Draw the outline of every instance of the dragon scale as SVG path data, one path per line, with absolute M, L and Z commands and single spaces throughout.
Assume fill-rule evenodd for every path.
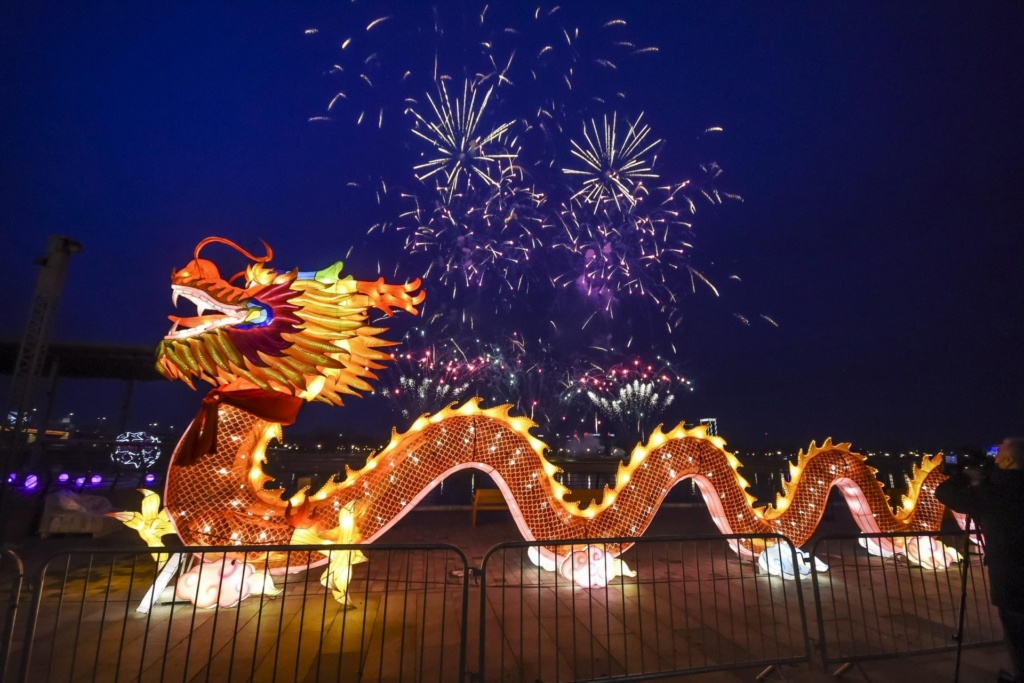
M 868 532 L 938 530 L 944 507 L 933 498 L 934 487 L 945 477 L 937 470 L 938 457 L 928 458 L 911 480 L 910 492 L 901 508 L 894 514 L 872 469 L 845 444 L 813 447 L 793 466 L 787 492 L 772 508 L 754 508 L 734 455 L 725 450 L 721 438 L 707 436 L 703 428 L 656 431 L 647 444 L 635 448 L 628 463 L 619 464 L 616 488 L 606 488 L 601 501 L 583 508 L 563 499 L 568 490 L 554 478 L 559 470 L 544 458 L 545 445 L 529 434 L 530 420 L 508 415 L 507 405 L 483 410 L 478 399 L 418 420 L 405 434 L 395 434 L 388 446 L 340 482 L 331 481 L 314 493 L 302 491 L 288 501 L 281 500 L 277 491 L 263 488 L 272 479 L 261 471 L 266 444 L 280 433 L 280 427 L 231 406 L 220 406 L 217 450 L 194 464 L 182 465 L 172 458 L 165 496 L 166 506 L 183 541 L 195 545 L 288 544 L 297 525 L 323 535 L 338 525 L 338 509 L 355 502 L 355 523 L 361 542 L 373 542 L 412 509 L 426 494 L 452 472 L 471 467 L 489 474 L 501 489 L 523 537 L 529 540 L 565 540 L 638 536 L 644 533 L 671 487 L 692 477 L 723 534 L 784 534 L 798 546 L 806 542 L 818 525 L 832 486 L 841 489 L 861 530 Z M 309 566 L 305 558 L 292 555 L 297 569 Z M 271 558 L 271 569 L 282 570 L 283 558 Z M 761 548 L 743 546 L 742 554 L 755 555 Z M 626 548 L 609 546 L 607 551 L 616 555 Z

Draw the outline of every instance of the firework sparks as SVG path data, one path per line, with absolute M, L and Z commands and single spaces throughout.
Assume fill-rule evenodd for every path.
M 654 159 L 648 156 L 662 144 L 661 139 L 647 142 L 650 129 L 648 125 L 641 125 L 642 114 L 633 122 L 629 124 L 624 134 L 618 132 L 617 114 L 613 114 L 610 124 L 606 115 L 603 120 L 603 129 L 599 131 L 596 120 L 590 120 L 590 128 L 583 126 L 583 144 L 571 139 L 572 155 L 584 163 L 585 169 L 562 168 L 564 173 L 583 177 L 582 187 L 571 198 L 590 206 L 595 213 L 605 202 L 613 202 L 618 211 L 635 206 L 643 189 L 642 181 L 659 177 L 654 171 Z
M 517 157 L 515 138 L 509 135 L 513 122 L 502 123 L 488 130 L 480 127 L 494 88 L 489 88 L 477 104 L 479 90 L 468 81 L 464 81 L 462 98 L 450 98 L 445 81 L 439 81 L 437 102 L 428 93 L 427 98 L 434 115 L 433 120 L 429 120 L 414 110 L 410 110 L 418 125 L 412 129 L 413 133 L 431 145 L 434 151 L 434 157 L 413 167 L 418 180 L 423 181 L 435 177 L 449 201 L 460 188 L 472 190 L 476 181 L 495 189 L 507 174 L 515 173 L 514 163 Z
M 416 196 L 407 197 L 414 207 L 403 215 L 407 226 L 406 250 L 413 254 L 425 254 L 431 257 L 424 276 L 429 278 L 434 274 L 444 285 L 453 287 L 453 296 L 462 291 L 493 286 L 499 291 L 525 291 L 531 282 L 527 277 L 532 253 L 544 244 L 543 238 L 547 228 L 541 209 L 545 200 L 529 187 L 519 185 L 513 177 L 500 178 L 496 186 L 466 190 L 455 194 L 446 201 L 432 201 L 425 208 Z
M 380 378 L 380 389 L 374 392 L 386 396 L 388 405 L 399 412 L 404 419 L 411 421 L 424 414 L 435 412 L 465 397 L 487 366 L 487 359 L 468 357 L 456 343 L 452 342 L 446 345 L 434 345 L 417 348 L 411 348 L 393 355 L 394 364 Z
M 384 12 L 361 5 L 349 9 L 345 41 L 312 33 L 309 41 L 330 48 L 332 89 L 323 121 L 352 111 L 383 126 L 384 108 L 405 112 L 407 124 L 397 131 L 393 114 L 389 134 L 379 140 L 396 148 L 379 159 L 391 159 L 410 153 L 411 177 L 372 181 L 383 215 L 374 225 L 404 234 L 404 250 L 420 262 L 415 266 L 433 286 L 432 311 L 424 315 L 434 331 L 508 334 L 512 325 L 536 325 L 545 339 L 573 337 L 575 330 L 632 339 L 634 323 L 668 332 L 667 345 L 681 323 L 684 292 L 715 285 L 694 264 L 692 216 L 705 200 L 716 206 L 732 196 L 714 187 L 722 169 L 712 163 L 701 166 L 703 177 L 694 181 L 660 180 L 659 151 L 663 144 L 643 117 L 624 114 L 629 66 L 650 58 L 657 50 L 630 36 L 624 19 L 574 24 L 567 9 L 547 6 L 524 8 L 491 4 L 469 19 L 452 20 L 437 9 L 408 8 Z M 425 56 L 420 62 L 401 63 L 411 53 Z M 711 126 L 702 133 L 717 134 L 722 128 Z
M 611 318 L 615 316 L 618 305 L 625 296 L 648 301 L 658 313 L 665 316 L 669 333 L 680 321 L 679 305 L 684 291 L 695 291 L 698 283 L 706 285 L 717 295 L 717 288 L 689 261 L 692 248 L 692 224 L 685 218 L 689 212 L 676 206 L 681 198 L 688 204 L 692 201 L 684 191 L 687 182 L 670 187 L 657 187 L 636 197 L 636 203 L 624 212 L 618 212 L 612 204 L 595 214 L 581 209 L 577 204 L 563 205 L 559 216 L 561 231 L 555 246 L 569 254 L 571 264 L 562 283 L 574 283 L 577 289 Z
M 605 397 L 589 391 L 587 395 L 604 416 L 614 423 L 625 436 L 625 440 L 631 442 L 642 438 L 654 427 L 654 422 L 673 402 L 675 395 L 660 393 L 655 382 L 634 380 L 618 389 L 612 397 Z
M 676 373 L 669 363 L 659 357 L 653 363 L 636 358 L 618 363 L 606 369 L 596 365 L 577 378 L 574 391 L 579 395 L 585 395 L 592 405 L 613 426 L 620 441 L 631 443 L 647 438 L 659 420 L 673 403 L 680 392 L 694 390 L 691 381 Z
M 492 372 L 490 390 L 498 403 L 511 403 L 520 412 L 536 422 L 544 429 L 550 426 L 550 411 L 556 408 L 550 398 L 555 395 L 558 375 L 557 367 L 547 348 L 542 344 L 538 344 L 537 349 L 528 351 L 526 344 L 518 333 L 514 333 L 506 342 L 489 345 L 487 355 L 491 362 Z

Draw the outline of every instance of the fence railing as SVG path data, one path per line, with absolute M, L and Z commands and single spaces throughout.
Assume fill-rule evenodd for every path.
M 730 542 L 780 543 L 782 553 L 796 554 L 790 542 L 780 535 L 627 538 L 596 541 L 505 543 L 491 549 L 482 562 L 479 670 L 483 681 L 521 680 L 526 681 L 638 680 L 674 674 L 810 661 L 806 615 L 799 582 L 756 573 L 756 564 L 742 560 L 729 548 Z M 603 557 L 606 544 L 633 543 L 620 559 L 637 575 L 606 578 L 610 563 Z M 547 547 L 563 555 L 575 551 L 561 571 L 543 571 L 527 557 Z M 595 581 L 600 584 L 581 591 L 576 584 Z
M 204 610 L 168 591 L 152 600 L 148 595 L 158 576 L 158 563 L 147 553 L 134 551 L 74 552 L 53 556 L 45 564 L 32 591 L 32 604 L 23 642 L 14 644 L 21 661 L 17 681 L 124 681 L 133 680 L 218 681 L 461 681 L 465 658 L 466 582 L 451 575 L 467 572 L 465 556 L 454 546 L 330 546 L 330 552 L 361 551 L 369 561 L 352 565 L 346 608 L 318 580 L 324 568 L 276 577 L 276 597 L 268 590 L 238 602 L 236 597 L 242 586 L 258 591 L 265 585 L 247 576 L 241 562 L 220 572 L 201 562 L 222 560 L 225 548 L 182 548 L 175 557 L 195 560 L 196 593 L 215 604 Z M 257 563 L 273 554 L 294 566 L 308 562 L 309 551 L 324 551 L 325 547 L 284 546 L 280 547 L 231 547 L 231 553 L 249 552 L 248 561 Z
M 0 554 L 0 681 L 6 680 L 8 663 L 24 576 L 24 567 L 19 557 L 10 550 L 3 550 Z
M 889 548 L 927 535 L 822 536 L 811 549 L 830 569 L 796 580 L 767 575 L 733 553 L 730 545 L 773 543 L 797 565 L 797 551 L 784 536 L 686 536 L 505 543 L 491 549 L 476 570 L 456 546 L 440 545 L 280 546 L 169 549 L 171 560 L 161 565 L 148 549 L 65 552 L 34 562 L 26 573 L 14 552 L 0 554 L 0 680 L 23 681 L 490 681 L 639 681 L 696 672 L 809 662 L 816 652 L 825 665 L 952 649 L 961 593 L 962 565 L 936 571 L 909 564 L 904 556 L 881 557 L 868 553 L 859 540 Z M 244 553 L 258 567 L 269 557 L 293 566 L 308 564 L 311 552 L 338 553 L 355 560 L 357 550 L 369 561 L 342 567 L 351 575 L 344 606 L 320 580 L 326 567 L 274 577 L 276 594 L 239 564 L 216 574 L 210 567 L 227 553 Z M 969 646 L 997 642 L 1001 636 L 997 614 L 989 605 L 985 571 L 976 548 L 968 557 L 964 643 Z M 158 584 L 188 569 L 201 585 L 204 571 L 213 583 L 193 591 L 214 604 L 202 609 Z M 533 561 L 552 549 L 567 553 L 571 544 L 574 559 L 550 572 Z M 614 575 L 615 564 L 601 553 L 608 545 L 633 544 L 621 557 L 625 573 Z M 227 592 L 243 587 L 257 593 L 239 602 Z M 941 539 L 963 552 L 963 535 Z
M 865 545 L 906 547 L 911 542 L 927 541 L 932 534 L 874 534 L 825 536 L 816 541 L 812 553 L 830 565 L 827 572 L 814 572 L 813 580 L 820 653 L 825 665 L 955 649 L 962 591 L 966 591 L 963 639 L 965 646 L 998 643 L 1002 636 L 997 612 L 989 603 L 987 577 L 980 551 L 972 542 L 965 553 L 964 533 L 939 538 L 943 543 L 958 550 L 964 560 L 944 570 L 929 569 L 909 562 L 904 554 L 884 556 L 868 552 Z

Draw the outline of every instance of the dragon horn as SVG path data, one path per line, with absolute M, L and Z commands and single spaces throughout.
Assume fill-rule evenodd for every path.
M 194 253 L 194 258 L 199 260 L 199 255 L 203 247 L 210 243 L 218 243 L 228 245 L 249 259 L 257 263 L 264 263 L 268 262 L 272 259 L 273 255 L 272 249 L 264 240 L 260 239 L 266 251 L 266 255 L 262 257 L 258 257 L 252 254 L 231 240 L 225 238 L 214 236 L 210 236 L 200 241 L 196 247 Z

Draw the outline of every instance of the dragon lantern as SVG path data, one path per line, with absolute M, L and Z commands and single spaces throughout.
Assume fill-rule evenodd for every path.
M 482 408 L 480 398 L 421 418 L 360 468 L 313 491 L 303 490 L 284 500 L 263 471 L 266 447 L 293 420 L 303 400 L 341 405 L 343 396 L 364 393 L 390 356 L 380 349 L 392 344 L 379 336 L 386 330 L 368 323 L 372 308 L 390 317 L 397 310 L 415 314 L 424 297 L 419 281 L 398 285 L 341 277 L 342 263 L 314 272 L 270 269 L 271 249 L 258 258 L 222 237 L 201 240 L 191 261 L 171 277 L 172 300 L 192 302 L 198 311 L 194 317 L 169 316 L 173 325 L 159 346 L 157 367 L 165 376 L 190 384 L 197 378 L 215 385 L 171 457 L 162 511 L 148 495 L 143 514 L 117 513 L 152 545 L 159 545 L 158 532 L 172 527 L 185 544 L 201 546 L 371 543 L 411 510 L 435 486 L 454 471 L 472 467 L 487 473 L 501 490 L 524 539 L 546 541 L 633 537 L 643 534 L 671 487 L 691 478 L 701 492 L 720 531 L 732 534 L 784 534 L 799 547 L 818 526 L 831 488 L 840 489 L 863 532 L 937 531 L 944 510 L 932 493 L 942 478 L 938 455 L 925 459 L 913 476 L 902 506 L 893 511 L 872 469 L 845 444 L 812 445 L 791 468 L 789 485 L 774 505 L 757 509 L 738 470 L 739 463 L 720 437 L 707 435 L 706 428 L 658 430 L 618 468 L 615 488 L 606 488 L 600 500 L 583 508 L 564 499 L 569 491 L 554 478 L 559 469 L 545 458 L 546 446 L 530 434 L 531 420 L 509 415 L 508 406 Z M 313 552 L 229 554 L 210 574 L 245 584 L 254 572 L 266 576 L 331 563 L 323 579 L 343 601 L 348 570 L 359 554 Z M 531 550 L 533 561 L 586 585 L 600 585 L 625 568 L 616 558 L 629 544 L 580 544 Z M 225 281 L 214 263 L 199 256 L 209 243 L 227 244 L 252 260 L 246 270 Z M 900 550 L 919 563 L 946 567 L 956 554 L 935 542 L 900 548 L 874 548 L 878 552 Z M 781 553 L 752 540 L 732 545 L 741 556 L 759 560 L 768 571 L 777 571 Z M 195 578 L 178 581 L 179 596 L 195 599 L 198 594 Z

